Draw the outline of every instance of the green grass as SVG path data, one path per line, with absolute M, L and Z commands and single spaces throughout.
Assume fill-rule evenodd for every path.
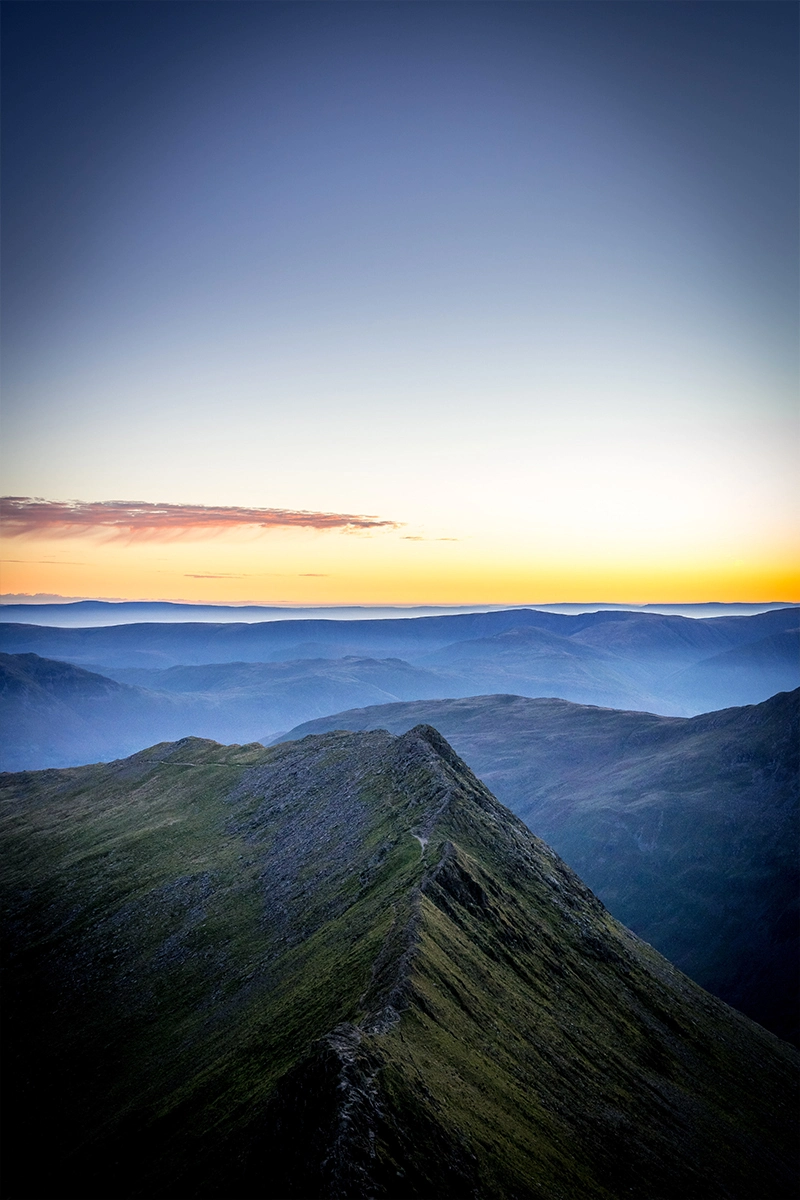
M 275 747 L 222 747 L 195 739 L 158 747 L 116 764 L 4 777 L 0 823 L 4 846 L 6 1113 L 11 1197 L 264 1197 L 356 1195 L 548 1200 L 647 1195 L 649 1200 L 751 1199 L 756 1181 L 770 1180 L 771 1196 L 784 1196 L 784 1133 L 794 1060 L 789 1049 L 697 988 L 615 922 L 564 865 L 484 790 L 433 731 L 396 739 L 385 733 L 327 736 Z M 355 1040 L 350 1062 L 327 1038 L 345 1022 Z M 34 1135 L 48 1151 L 34 1162 L 13 1154 Z M 358 1116 L 342 1124 L 346 1103 Z

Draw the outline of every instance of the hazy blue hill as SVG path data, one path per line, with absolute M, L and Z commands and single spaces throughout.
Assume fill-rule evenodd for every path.
M 689 604 L 660 604 L 656 603 L 641 605 L 641 611 L 649 611 L 667 615 L 679 615 L 696 617 L 741 616 L 755 615 L 761 612 L 797 607 L 797 602 L 782 601 L 758 604 L 743 602 L 709 602 Z M 585 611 L 591 606 L 583 606 Z M 614 606 L 623 609 L 624 605 Z
M 607 612 L 594 615 L 594 619 L 576 625 L 573 635 L 575 641 L 581 645 L 594 647 L 623 657 L 649 661 L 654 658 L 658 661 L 679 664 L 691 662 L 728 648 L 733 644 L 730 632 L 724 628 L 725 618 L 712 618 L 694 621 L 678 616 L 668 616 L 657 614 L 624 614 Z M 754 631 L 753 637 L 762 636 Z
M 549 628 L 551 622 L 569 621 L 575 618 L 529 610 L 504 611 L 450 616 L 350 621 L 318 620 L 227 623 L 185 622 L 127 624 L 89 628 L 63 628 L 14 623 L 0 624 L 0 648 L 10 653 L 33 652 L 91 666 L 101 664 L 108 667 L 162 667 L 237 661 L 279 661 L 294 658 L 338 657 L 353 655 L 407 656 L 444 646 L 455 640 L 480 637 L 527 625 Z
M 179 666 L 166 669 L 120 668 L 114 670 L 113 678 L 155 690 L 179 693 L 207 693 L 234 692 L 256 696 L 269 686 L 286 681 L 293 681 L 312 672 L 324 673 L 330 678 L 347 682 L 372 683 L 376 689 L 388 692 L 421 693 L 433 686 L 440 687 L 440 675 L 414 667 L 398 659 L 377 660 L 355 656 L 341 658 L 268 663 L 239 662 L 206 664 L 199 666 Z
M 727 705 L 742 705 L 758 702 L 765 687 L 773 693 L 796 688 L 800 672 L 800 628 L 774 633 L 759 640 L 736 647 L 696 663 L 673 676 L 669 682 L 670 691 L 679 703 L 688 699 L 702 707 L 712 707 L 709 703 L 722 696 Z
M 0 615 L 5 622 L 36 623 L 68 628 L 79 627 L 110 626 L 135 622 L 181 623 L 202 621 L 210 623 L 320 618 L 345 619 L 361 619 L 391 617 L 411 617 L 476 610 L 476 606 L 371 606 L 367 605 L 300 607 L 260 605 L 223 605 L 173 602 L 85 600 L 55 603 L 0 603 Z
M 57 688 L 62 696 L 78 695 L 104 699 L 124 695 L 130 695 L 131 689 L 108 678 L 74 667 L 70 664 L 43 659 L 34 654 L 10 655 L 0 653 L 0 696 L 25 703 L 50 694 Z
M 409 657 L 430 652 L 458 642 L 493 636 L 509 629 L 535 628 L 586 642 L 592 629 L 596 648 L 616 654 L 615 645 L 638 643 L 651 654 L 679 642 L 696 644 L 696 660 L 797 625 L 798 609 L 784 609 L 751 617 L 695 619 L 610 611 L 579 615 L 520 610 L 402 619 L 350 621 L 318 620 L 210 624 L 205 622 L 124 624 L 117 626 L 67 629 L 10 623 L 0 624 L 0 648 L 12 653 L 32 652 L 76 662 L 118 667 L 191 665 L 236 661 L 278 661 L 293 657 L 317 657 L 321 646 L 330 646 L 330 658 L 352 654 Z
M 276 746 L 223 746 L 195 739 L 159 746 L 111 765 L 4 776 L 0 825 L 5 959 L 5 1186 L 8 1197 L 187 1197 L 284 1200 L 340 1197 L 619 1200 L 745 1200 L 795 1197 L 798 1057 L 792 1049 L 703 991 L 613 920 L 573 873 L 488 793 L 435 731 L 423 726 L 397 739 L 386 733 L 334 734 Z
M 216 731 L 204 727 L 198 731 L 205 736 L 223 737 L 222 721 L 226 737 L 252 738 L 262 734 L 265 722 L 277 731 L 291 726 L 297 720 L 327 713 L 354 698 L 359 702 L 381 703 L 401 698 L 433 697 L 448 694 L 447 682 L 437 673 L 413 667 L 398 659 L 374 659 L 352 656 L 339 659 L 302 659 L 298 661 L 267 663 L 232 663 L 177 667 L 161 670 L 135 669 L 112 669 L 113 676 L 123 681 L 142 685 L 156 691 L 169 693 L 187 704 L 198 703 L 206 727 L 212 716 L 217 723 Z
M 128 753 L 151 740 L 153 732 L 160 728 L 173 737 L 177 732 L 174 705 L 160 704 L 141 689 L 128 686 L 69 664 L 45 659 L 34 654 L 12 655 L 0 654 L 0 767 L 4 770 L 69 765 Z
M 649 692 L 644 675 L 642 685 L 638 685 L 637 673 L 613 655 L 582 644 L 577 640 L 537 628 L 513 628 L 485 638 L 457 642 L 416 659 L 419 664 L 448 671 L 460 684 L 469 681 L 472 693 L 489 691 L 512 692 L 533 696 L 563 696 L 580 703 L 607 704 L 644 709 L 658 707 L 658 698 Z
M 0 656 L 0 725 L 3 735 L 0 751 L 0 769 L 15 770 L 74 765 L 124 756 L 158 740 L 176 738 L 192 734 L 229 740 L 255 738 L 269 726 L 275 733 L 301 721 L 350 705 L 376 704 L 401 698 L 444 695 L 450 690 L 435 673 L 417 669 L 398 660 L 346 659 L 303 660 L 289 663 L 239 663 L 170 668 L 165 670 L 119 669 L 116 681 L 68 664 L 25 654 Z
M 534 697 L 556 696 L 576 702 L 649 710 L 670 715 L 689 715 L 733 705 L 759 702 L 780 691 L 800 686 L 800 633 L 797 609 L 789 609 L 743 618 L 717 618 L 695 622 L 679 616 L 604 612 L 575 617 L 546 614 L 562 632 L 536 627 L 514 628 L 483 638 L 458 642 L 411 659 L 418 664 L 448 671 L 460 684 L 469 680 L 473 692 L 509 692 Z
M 0 649 L 10 653 L 33 653 L 69 662 L 100 673 L 132 668 L 160 669 L 234 662 L 275 662 L 340 657 L 399 658 L 421 669 L 436 668 L 448 681 L 438 695 L 459 696 L 501 690 L 536 696 L 554 694 L 569 700 L 687 715 L 732 702 L 729 677 L 712 666 L 706 671 L 700 664 L 734 648 L 785 633 L 798 639 L 798 609 L 786 609 L 745 617 L 719 617 L 700 620 L 678 616 L 607 611 L 578 615 L 519 610 L 391 620 L 338 621 L 316 620 L 245 623 L 146 623 L 94 628 L 54 628 L 7 623 L 0 627 Z M 772 694 L 775 673 L 771 662 L 748 666 L 748 700 L 759 701 Z M 793 669 L 788 663 L 782 685 L 800 686 L 800 658 Z M 675 676 L 696 665 L 696 673 L 675 683 Z
M 789 630 L 796 631 L 800 622 L 800 610 L 796 606 L 746 617 L 729 616 L 695 620 L 674 616 L 652 614 L 607 612 L 594 614 L 579 627 L 575 627 L 574 639 L 586 645 L 592 645 L 623 657 L 641 661 L 652 659 L 677 665 L 698 661 L 729 649 Z
M 796 605 L 770 612 L 755 614 L 752 618 L 744 616 L 727 616 L 713 619 L 723 629 L 733 645 L 744 645 L 760 638 L 780 633 L 787 630 L 796 631 L 800 622 L 800 607 Z
M 799 692 L 779 695 L 761 704 L 684 719 L 579 706 L 563 701 L 500 696 L 391 705 L 339 714 L 298 727 L 288 738 L 339 728 L 358 730 L 383 728 L 399 734 L 420 722 L 434 724 L 499 798 L 560 853 L 618 917 L 700 983 L 782 1036 L 797 1040 L 799 1010 L 798 873 Z

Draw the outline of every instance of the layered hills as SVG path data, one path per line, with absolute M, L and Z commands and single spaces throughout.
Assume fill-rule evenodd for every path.
M 486 606 L 475 605 L 461 606 L 356 606 L 300 607 L 239 604 L 235 605 L 145 601 L 59 600 L 55 602 L 27 601 L 16 603 L 8 597 L 0 603 L 0 613 L 4 622 L 36 623 L 64 627 L 88 627 L 116 625 L 131 622 L 165 622 L 208 621 L 212 623 L 273 620 L 327 618 L 334 619 L 405 618 L 486 611 Z M 787 607 L 786 601 L 761 603 L 730 603 L 648 604 L 636 607 L 636 611 L 695 617 L 750 615 Z M 593 603 L 547 604 L 544 611 L 577 614 L 601 610 L 626 610 L 625 604 Z M 492 606 L 493 611 L 503 606 Z
M 106 765 L 4 776 L 2 818 L 6 985 L 6 1195 L 10 1197 L 479 1197 L 536 1200 L 643 1197 L 653 1200 L 746 1200 L 794 1196 L 797 1056 L 790 1047 L 704 991 L 614 920 L 571 870 L 488 792 L 435 730 L 421 725 L 396 738 L 387 732 L 333 733 L 267 748 L 185 739 Z
M 123 685 L 109 678 L 66 663 L 46 659 L 34 654 L 0 655 L 0 769 L 9 770 L 68 765 L 105 758 L 119 757 L 151 742 L 156 727 L 180 737 L 175 706 L 167 697 L 162 704 L 140 689 Z
M 786 608 L 749 616 L 694 618 L 638 612 L 602 611 L 577 615 L 521 610 L 384 620 L 294 620 L 251 623 L 145 623 L 93 628 L 58 628 L 8 623 L 0 627 L 0 649 L 10 654 L 33 653 L 107 675 L 121 669 L 157 669 L 236 662 L 278 662 L 341 657 L 398 658 L 436 679 L 439 697 L 505 692 L 534 696 L 554 695 L 577 702 L 684 715 L 731 705 L 760 702 L 776 691 L 800 686 L 800 609 Z M 273 732 L 289 727 L 284 721 Z
M 228 741 L 243 741 L 259 737 L 266 728 L 277 730 L 345 706 L 378 704 L 394 700 L 440 695 L 442 686 L 435 675 L 397 660 L 377 660 L 353 657 L 278 663 L 230 663 L 151 670 L 133 668 L 114 671 L 115 679 L 34 654 L 0 655 L 0 769 L 15 770 L 74 765 L 125 756 L 153 742 L 193 735 Z
M 800 691 L 778 695 L 759 705 L 725 710 L 686 719 L 576 705 L 561 700 L 498 696 L 386 705 L 341 713 L 302 725 L 285 737 L 296 738 L 333 729 L 366 730 L 383 728 L 399 735 L 422 721 L 437 727 L 489 788 L 572 866 L 616 916 L 709 990 L 784 1037 L 798 1041 L 800 953 L 798 903 L 800 894 L 798 797 L 800 776 Z

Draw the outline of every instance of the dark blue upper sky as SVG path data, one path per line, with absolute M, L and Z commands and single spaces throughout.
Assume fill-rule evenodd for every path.
M 532 182 L 542 118 L 549 120 L 548 139 L 585 133 L 599 155 L 594 174 L 615 173 L 613 145 L 604 163 L 602 137 L 614 137 L 614 122 L 628 124 L 628 134 L 659 145 L 660 169 L 672 166 L 700 210 L 738 246 L 739 267 L 763 301 L 778 305 L 795 295 L 795 264 L 786 251 L 796 225 L 797 9 L 792 3 L 483 3 L 432 4 L 130 3 L 44 3 L 4 3 L 4 157 L 5 283 L 14 318 L 31 320 L 70 277 L 108 211 L 124 202 L 121 189 L 143 187 L 137 201 L 169 207 L 169 198 L 153 195 L 173 153 L 187 161 L 204 201 L 186 212 L 187 196 L 173 198 L 187 221 L 244 216 L 255 224 L 252 203 L 281 171 L 283 187 L 313 206 L 306 189 L 325 188 L 332 223 L 374 219 L 379 237 L 388 233 L 385 221 L 405 221 L 421 194 L 431 219 L 470 216 L 504 185 Z M 593 104 L 607 107 L 596 129 L 587 128 Z M 254 190 L 236 200 L 238 171 Z

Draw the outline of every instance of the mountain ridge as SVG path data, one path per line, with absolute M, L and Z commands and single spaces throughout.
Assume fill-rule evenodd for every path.
M 342 713 L 305 724 L 282 736 L 289 739 L 336 728 L 359 730 L 385 728 L 398 735 L 422 721 L 435 725 L 489 788 L 575 869 L 617 917 L 702 985 L 784 1037 L 798 1041 L 800 931 L 797 899 L 800 881 L 794 850 L 800 838 L 799 806 L 800 691 L 780 694 L 760 704 L 682 718 L 577 705 L 558 699 L 493 696 L 400 703 Z
M 775 1198 L 794 1194 L 794 1051 L 703 991 L 613 919 L 566 865 L 493 797 L 436 731 L 422 726 L 403 735 L 332 733 L 268 749 L 188 739 L 155 747 L 115 764 L 5 776 L 3 888 L 13 1011 L 3 1014 L 16 1030 L 5 1093 L 14 1097 L 8 1145 L 16 1152 L 30 1126 L 49 1141 L 50 1157 L 9 1164 L 13 1196 L 58 1195 L 171 1197 L 478 1197 L 544 1200 L 648 1195 L 649 1200 L 748 1200 L 766 1185 Z

